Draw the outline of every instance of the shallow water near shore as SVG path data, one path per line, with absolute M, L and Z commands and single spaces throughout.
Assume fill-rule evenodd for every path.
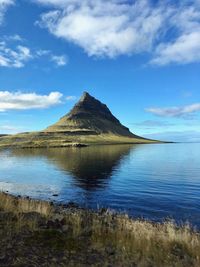
M 179 222 L 188 222 L 194 226 L 200 228 L 200 144 L 150 144 L 148 145 L 118 145 L 94 146 L 83 148 L 28 149 L 10 150 L 0 151 L 0 190 L 15 194 L 65 203 L 71 201 L 75 202 L 84 207 L 95 208 L 104 207 L 127 213 L 136 218 L 141 217 L 155 221 L 161 221 L 167 218 L 172 218 Z

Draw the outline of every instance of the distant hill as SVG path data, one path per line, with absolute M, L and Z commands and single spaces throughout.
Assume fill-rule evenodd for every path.
M 93 144 L 120 144 L 149 143 L 160 142 L 158 141 L 146 139 L 131 133 L 129 129 L 121 124 L 119 120 L 113 115 L 107 106 L 96 99 L 85 91 L 78 102 L 69 113 L 61 118 L 58 122 L 39 132 L 25 133 L 14 135 L 0 137 L 0 147 L 3 146 L 10 147 L 8 146 L 21 147 L 55 147 L 78 146 Z

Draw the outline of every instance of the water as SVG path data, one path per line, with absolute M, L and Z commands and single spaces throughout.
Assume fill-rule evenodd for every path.
M 73 201 L 78 203 L 82 206 L 94 208 L 101 207 L 108 207 L 120 211 L 129 213 L 132 217 L 141 217 L 156 221 L 161 221 L 167 218 L 172 218 L 179 222 L 189 222 L 194 226 L 200 228 L 200 144 L 153 144 L 151 145 L 126 145 L 96 146 L 78 149 L 71 148 L 53 149 L 34 149 L 12 150 L 0 151 L 0 190 L 7 191 L 14 194 L 27 195 L 35 198 L 46 199 L 50 199 L 59 202 L 65 202 Z M 59 196 L 52 196 L 57 193 Z

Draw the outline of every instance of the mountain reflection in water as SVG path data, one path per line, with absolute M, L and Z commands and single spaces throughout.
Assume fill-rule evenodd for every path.
M 82 148 L 71 148 L 37 149 L 28 149 L 16 150 L 12 151 L 12 155 L 18 157 L 22 157 L 26 158 L 29 157 L 46 158 L 51 164 L 55 164 L 59 169 L 70 174 L 73 177 L 75 185 L 80 187 L 85 190 L 93 190 L 105 187 L 109 179 L 117 168 L 124 157 L 130 153 L 130 150 L 137 147 L 137 145 L 105 145 L 103 146 L 94 146 Z

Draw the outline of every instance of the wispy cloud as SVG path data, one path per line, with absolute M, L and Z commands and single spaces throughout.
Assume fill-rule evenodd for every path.
M 66 99 L 68 101 L 72 101 L 77 100 L 77 97 L 75 96 L 67 96 Z
M 195 131 L 187 130 L 185 131 L 172 131 L 160 132 L 148 134 L 144 134 L 143 136 L 147 138 L 153 139 L 166 141 L 183 142 L 200 142 L 200 131 Z
M 155 107 L 149 108 L 146 109 L 146 111 L 158 116 L 165 117 L 177 117 L 186 118 L 189 116 L 193 115 L 198 112 L 200 111 L 200 103 L 197 103 L 193 104 L 180 107 L 175 107 L 159 108 Z
M 174 124 L 166 121 L 162 121 L 150 120 L 146 120 L 141 122 L 135 123 L 133 123 L 131 124 L 139 128 L 146 129 L 151 129 L 160 127 L 173 126 L 174 126 Z
M 23 67 L 25 63 L 33 57 L 29 48 L 25 46 L 19 45 L 14 49 L 8 48 L 6 42 L 0 42 L 0 66 L 5 67 L 12 67 L 19 68 Z
M 54 62 L 57 67 L 59 67 L 67 65 L 68 61 L 68 59 L 66 55 L 58 55 L 54 54 L 51 50 L 47 50 L 41 49 L 37 50 L 33 48 L 31 49 L 28 47 L 21 44 L 22 41 L 23 43 L 23 39 L 21 36 L 15 35 L 13 36 L 4 36 L 0 41 L 0 67 L 19 68 L 21 68 L 25 66 L 25 64 L 31 60 L 36 60 L 40 59 L 44 57 L 49 61 Z M 14 47 L 12 43 L 13 41 L 16 42 L 20 42 L 20 44 L 14 45 Z
M 37 50 L 35 54 L 36 56 L 37 57 L 48 56 L 52 53 L 51 52 L 50 50 L 38 49 L 40 50 Z
M 182 97 L 187 98 L 188 98 L 192 97 L 193 93 L 193 92 L 188 90 L 184 90 L 183 92 L 182 90 Z
M 52 92 L 48 95 L 41 95 L 34 93 L 11 92 L 8 91 L 0 91 L 0 112 L 2 112 L 10 110 L 17 110 L 38 109 L 42 109 L 51 107 L 59 104 L 63 102 L 61 100 L 63 95 L 59 92 Z
M 63 55 L 60 56 L 54 55 L 51 56 L 51 61 L 53 61 L 56 65 L 57 66 L 59 67 L 67 65 L 68 61 L 67 57 Z
M 23 39 L 20 35 L 17 34 L 13 34 L 15 35 L 5 35 L 2 37 L 1 38 L 2 40 L 9 41 L 23 42 L 24 41 L 24 37 Z
M 162 44 L 157 47 L 155 53 L 155 58 L 151 60 L 152 65 L 153 64 L 160 65 L 166 65 L 170 63 L 185 64 L 195 62 L 199 62 L 200 60 L 200 28 L 199 31 L 181 35 L 180 37 L 173 42 L 165 44 Z M 199 15 L 200 17 L 200 12 Z
M 4 15 L 6 11 L 9 6 L 14 4 L 15 1 L 13 0 L 0 0 L 0 26 L 3 21 Z
M 24 130 L 23 128 L 11 125 L 0 125 L 0 134 L 11 134 L 18 133 L 24 131 Z
M 152 58 L 150 61 L 151 64 L 163 66 L 171 63 L 184 64 L 195 62 L 200 62 L 200 5 L 199 0 L 172 1 L 174 0 L 165 1 L 139 0 L 134 1 L 104 0 L 35 0 L 35 2 L 48 6 L 47 12 L 41 15 L 41 20 L 37 23 L 42 27 L 47 28 L 51 33 L 57 37 L 62 38 L 83 48 L 86 53 L 90 56 L 101 57 L 108 57 L 112 58 L 121 55 L 128 55 L 142 53 L 148 53 Z M 53 9 L 49 11 L 49 6 Z

